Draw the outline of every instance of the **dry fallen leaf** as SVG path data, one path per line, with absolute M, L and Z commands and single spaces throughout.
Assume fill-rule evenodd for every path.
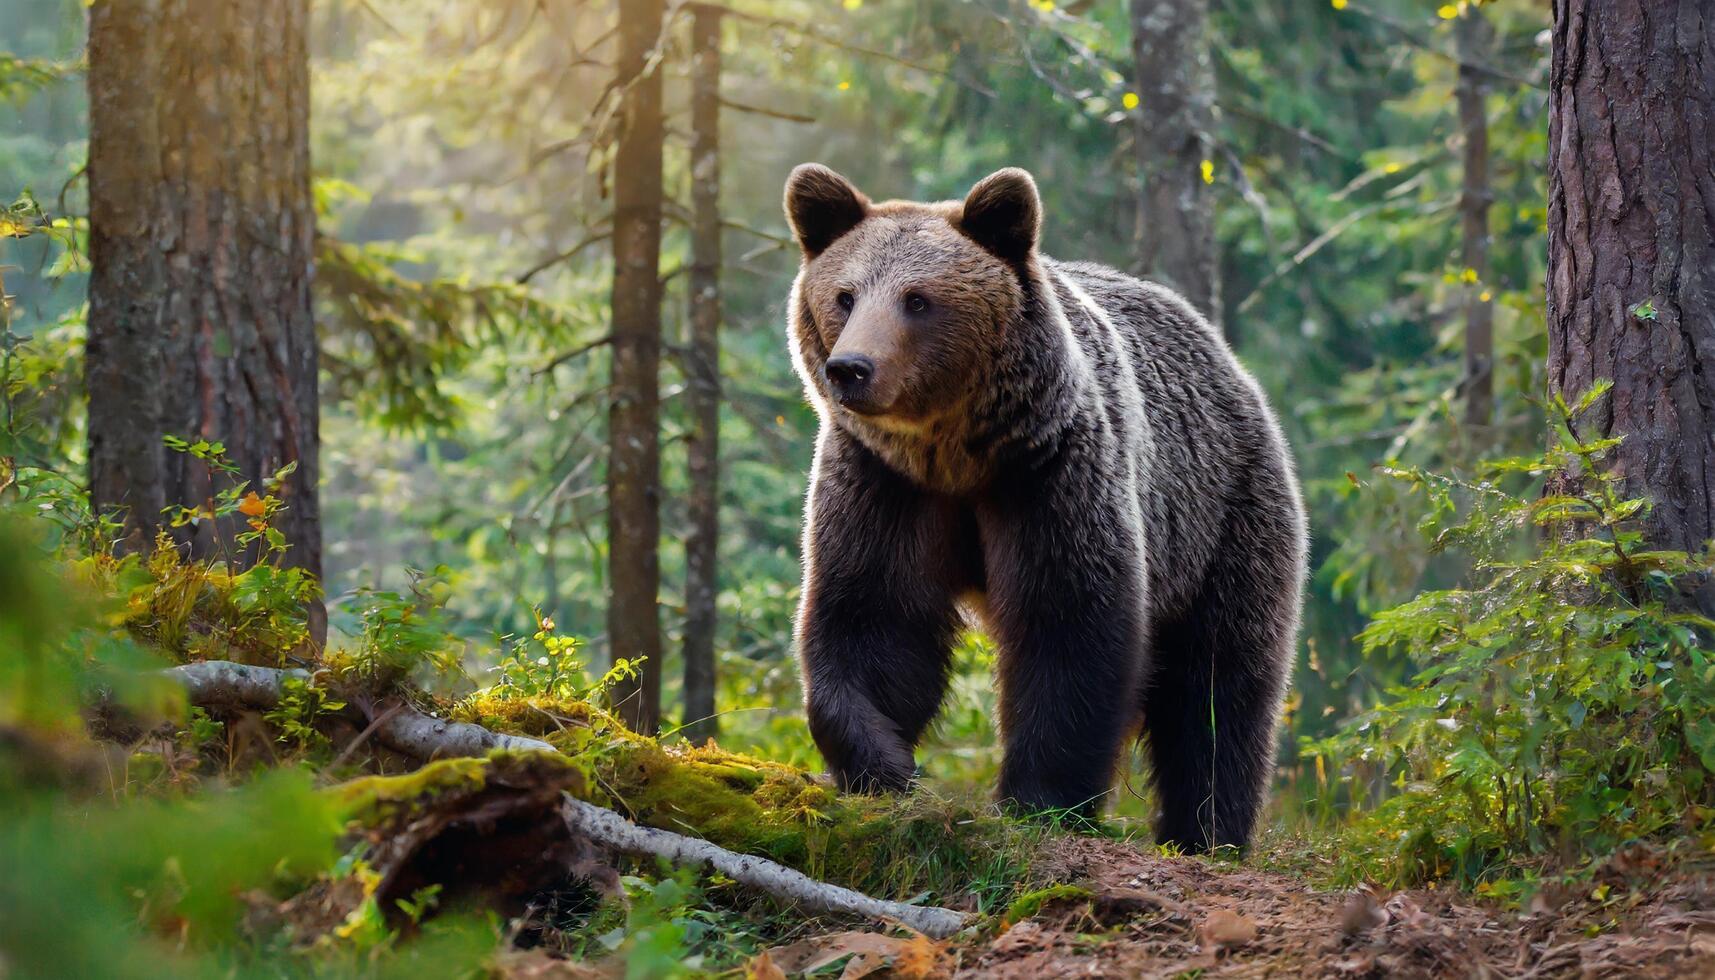
M 896 964 L 920 964 L 924 953 L 918 943 L 928 943 L 934 952 L 933 961 L 938 962 L 938 948 L 923 937 L 897 938 L 875 933 L 849 931 L 809 939 L 767 951 L 772 966 L 786 974 L 798 974 L 815 971 L 849 956 L 840 980 L 858 980 Z M 915 974 L 922 977 L 934 974 Z
M 917 934 L 908 941 L 892 964 L 894 974 L 905 980 L 930 980 L 948 975 L 951 971 L 947 968 L 945 948 L 922 934 Z
M 1242 915 L 1223 909 L 1216 909 L 1207 916 L 1200 929 L 1205 944 L 1217 948 L 1223 948 L 1243 946 L 1254 940 L 1258 934 L 1258 926 L 1254 921 Z
M 786 974 L 772 960 L 768 951 L 763 951 L 751 959 L 745 966 L 745 980 L 786 980 Z
M 1418 903 L 1403 892 L 1391 897 L 1384 907 L 1384 911 L 1391 922 L 1417 927 L 1427 925 L 1429 918 Z
M 1372 894 L 1363 890 L 1353 891 L 1342 910 L 1341 925 L 1342 934 L 1354 936 L 1385 924 L 1389 919 Z

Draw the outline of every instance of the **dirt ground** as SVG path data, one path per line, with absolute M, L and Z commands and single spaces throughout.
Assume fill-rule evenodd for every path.
M 1030 978 L 1069 977 L 1580 977 L 1715 977 L 1715 873 L 1665 875 L 1660 859 L 1643 849 L 1621 854 L 1604 869 L 1586 892 L 1539 896 L 1527 912 L 1510 912 L 1482 906 L 1468 896 L 1421 890 L 1395 893 L 1313 891 L 1291 876 L 1188 859 L 1169 859 L 1110 840 L 1066 839 L 1053 853 L 1057 878 L 1085 883 L 1096 895 L 1090 900 L 1061 902 L 982 943 L 952 950 L 960 977 Z
M 1056 880 L 1080 885 L 1084 892 L 1046 904 L 1037 913 L 1001 929 L 939 943 L 899 929 L 845 928 L 770 949 L 728 975 L 753 980 L 783 980 L 808 974 L 820 978 L 900 977 L 908 980 L 1096 978 L 1484 978 L 1715 978 L 1715 861 L 1693 869 L 1640 846 L 1618 854 L 1584 885 L 1539 894 L 1525 911 L 1509 911 L 1448 890 L 1318 892 L 1291 875 L 1188 858 L 1164 858 L 1153 850 L 1106 839 L 1073 837 L 1051 844 L 1044 869 Z M 623 962 L 576 963 L 530 951 L 498 964 L 500 975 L 512 978 L 617 978 L 627 975 Z

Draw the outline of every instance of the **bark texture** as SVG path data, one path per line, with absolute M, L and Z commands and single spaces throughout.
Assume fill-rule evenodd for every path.
M 307 0 L 98 0 L 89 12 L 91 282 L 87 361 L 92 503 L 124 512 L 124 548 L 147 548 L 166 505 L 199 505 L 228 484 L 199 460 L 164 449 L 163 436 L 223 443 L 241 478 L 256 485 L 290 462 L 299 467 L 284 488 L 287 510 L 276 523 L 291 542 L 287 560 L 319 574 L 317 351 L 310 297 L 314 228 L 308 141 Z M 231 546 L 236 522 L 202 522 L 173 532 L 197 554 L 248 560 Z
M 658 48 L 663 28 L 664 0 L 629 0 L 619 6 L 617 67 L 621 100 L 614 167 L 612 366 L 607 483 L 610 593 L 607 617 L 610 649 L 614 658 L 643 659 L 639 677 L 616 686 L 612 695 L 619 715 L 636 731 L 653 734 L 659 726 L 662 646 L 659 628 L 659 364 L 661 337 L 659 255 L 662 202 L 662 150 L 664 127 Z
M 721 13 L 717 8 L 697 6 L 692 15 L 691 110 L 691 245 L 687 405 L 690 424 L 687 452 L 689 477 L 684 630 L 684 734 L 698 745 L 718 733 L 715 708 L 720 478 L 719 456 L 721 269 L 720 163 L 719 150 L 721 54 Z
M 1140 273 L 1178 289 L 1209 320 L 1220 323 L 1219 295 L 1212 188 L 1205 176 L 1205 162 L 1212 162 L 1214 82 L 1210 50 L 1207 0 L 1130 0 L 1135 89 L 1140 103 L 1133 112 L 1136 128 L 1137 164 L 1140 185 L 1136 234 Z
M 1472 426 L 1488 426 L 1493 416 L 1493 313 L 1489 253 L 1490 244 L 1489 213 L 1493 198 L 1489 175 L 1489 147 L 1486 103 L 1490 78 L 1479 66 L 1488 62 L 1493 32 L 1480 7 L 1467 5 L 1455 27 L 1460 63 L 1456 100 L 1463 141 L 1463 179 L 1460 206 L 1462 231 L 1461 258 L 1464 268 L 1474 272 L 1475 282 L 1465 284 L 1465 422 Z
M 1698 0 L 1555 0 L 1551 78 L 1548 288 L 1549 383 L 1571 401 L 1600 379 L 1613 379 L 1614 389 L 1578 426 L 1582 436 L 1624 436 L 1609 462 L 1631 492 L 1655 500 L 1648 530 L 1654 545 L 1696 549 L 1715 533 L 1715 257 L 1715 6 Z

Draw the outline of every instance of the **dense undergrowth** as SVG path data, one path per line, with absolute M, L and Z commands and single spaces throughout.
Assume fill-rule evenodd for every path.
M 1462 553 L 1470 568 L 1461 587 L 1427 592 L 1376 615 L 1359 638 L 1369 655 L 1404 655 L 1415 668 L 1409 679 L 1329 738 L 1300 746 L 1319 783 L 1312 813 L 1341 838 L 1334 880 L 1414 884 L 1445 879 L 1487 892 L 1516 895 L 1541 873 L 1562 874 L 1634 842 L 1671 840 L 1680 849 L 1707 854 L 1715 840 L 1715 663 L 1709 647 L 1715 623 L 1699 613 L 1692 590 L 1706 585 L 1710 555 L 1650 549 L 1643 534 L 1650 503 L 1628 497 L 1602 460 L 1619 440 L 1581 438 L 1573 423 L 1607 395 L 1605 383 L 1574 404 L 1551 399 L 1552 443 L 1543 455 L 1488 462 L 1472 480 L 1401 468 L 1385 472 L 1422 495 L 1428 508 L 1419 525 L 1433 551 Z
M 220 561 L 190 561 L 164 536 L 147 557 L 85 547 L 100 529 L 21 518 L 0 513 L 0 671 L 0 864 L 10 869 L 0 893 L 0 948 L 21 975 L 194 975 L 252 971 L 330 973 L 404 971 L 427 956 L 476 968 L 504 948 L 537 944 L 579 956 L 618 955 L 641 976 L 731 966 L 761 947 L 814 926 L 801 915 L 715 875 L 640 865 L 604 897 L 579 876 L 533 885 L 516 908 L 491 896 L 441 910 L 443 881 L 395 896 L 371 861 L 377 840 L 394 840 L 400 814 L 437 812 L 493 782 L 505 758 L 416 763 L 368 743 L 343 710 L 350 701 L 394 696 L 434 715 L 547 740 L 564 754 L 533 778 L 654 826 L 705 838 L 883 898 L 955 904 L 984 915 L 1003 910 L 1032 884 L 1031 856 L 1048 829 L 1005 817 L 983 800 L 921 793 L 907 799 L 842 798 L 804 769 L 722 749 L 638 736 L 600 706 L 602 693 L 629 665 L 592 677 L 577 660 L 578 644 L 541 618 L 537 633 L 489 654 L 495 683 L 477 689 L 464 672 L 464 645 L 446 628 L 432 581 L 402 593 L 368 593 L 348 634 L 322 655 L 309 646 L 304 601 L 315 597 L 315 583 L 280 565 L 281 547 L 240 573 Z M 289 683 L 278 705 L 265 711 L 190 708 L 160 668 L 204 659 L 314 668 L 313 681 Z M 265 544 L 276 497 L 244 491 L 213 507 L 250 515 L 255 540 Z

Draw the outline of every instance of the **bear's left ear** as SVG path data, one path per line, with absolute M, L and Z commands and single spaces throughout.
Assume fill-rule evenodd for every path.
M 841 175 L 821 164 L 805 163 L 795 168 L 789 176 L 785 191 L 784 208 L 792 231 L 807 259 L 814 258 L 865 218 L 869 209 L 869 200 Z
M 1018 168 L 1007 168 L 998 171 L 978 182 L 967 195 L 958 224 L 961 230 L 978 243 L 1001 258 L 1010 261 L 1021 261 L 1029 256 L 1036 246 L 1039 232 L 1041 207 L 1037 188 L 1030 173 Z

